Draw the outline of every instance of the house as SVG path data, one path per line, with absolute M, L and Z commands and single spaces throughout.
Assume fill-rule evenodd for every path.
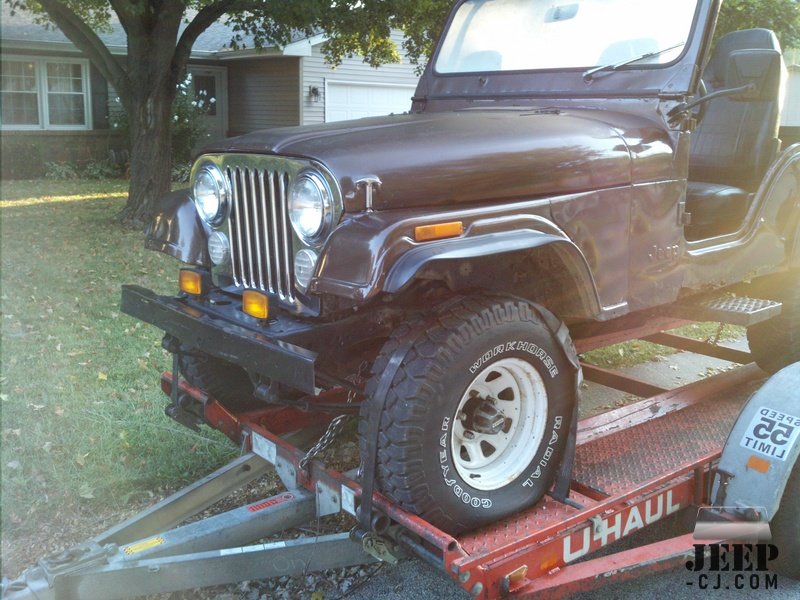
M 325 63 L 322 51 L 325 36 L 298 37 L 284 48 L 246 49 L 233 50 L 227 47 L 233 34 L 225 22 L 217 22 L 200 36 L 193 49 L 188 68 L 195 92 L 216 99 L 204 118 L 211 140 L 271 127 L 311 124 L 408 111 L 418 78 L 415 68 L 404 55 L 401 63 L 372 68 L 359 57 L 346 59 L 335 70 Z M 115 93 L 102 76 L 60 31 L 36 24 L 31 14 L 19 10 L 13 17 L 7 4 L 3 2 L 0 26 L 0 66 L 2 70 L 0 93 L 0 137 L 4 176 L 26 176 L 7 167 L 8 161 L 21 163 L 17 171 L 28 171 L 49 161 L 84 161 L 108 156 L 109 151 L 125 145 L 111 125 L 113 112 L 120 110 Z M 126 37 L 118 22 L 109 31 L 98 34 L 114 56 L 125 58 Z M 392 37 L 399 46 L 403 36 L 397 31 Z
M 415 68 L 404 55 L 401 63 L 372 68 L 357 57 L 348 59 L 335 69 L 325 64 L 322 49 L 325 36 L 299 37 L 284 48 L 248 49 L 233 50 L 227 47 L 233 31 L 221 21 L 202 33 L 193 49 L 189 64 L 195 91 L 215 100 L 204 118 L 211 140 L 265 128 L 319 123 L 408 110 L 418 78 Z M 47 161 L 84 161 L 108 156 L 109 151 L 126 146 L 111 126 L 111 115 L 119 109 L 115 93 L 102 76 L 60 31 L 37 24 L 30 13 L 19 11 L 12 17 L 10 7 L 3 1 L 0 25 L 0 150 L 4 176 L 38 176 Z M 781 131 L 785 143 L 800 141 L 800 50 L 785 52 L 789 69 Z M 126 36 L 117 22 L 110 31 L 98 33 L 108 48 L 122 60 L 126 53 Z M 400 32 L 392 35 L 398 46 L 402 39 Z
M 787 81 L 781 120 L 781 138 L 785 147 L 793 143 L 800 143 L 800 50 L 796 49 L 784 52 L 784 57 L 789 73 Z

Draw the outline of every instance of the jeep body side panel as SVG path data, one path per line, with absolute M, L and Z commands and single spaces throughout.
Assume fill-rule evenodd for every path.
M 687 243 L 685 287 L 698 289 L 709 286 L 720 287 L 771 273 L 780 268 L 800 266 L 797 241 L 800 236 L 800 216 L 797 209 L 800 198 L 800 143 L 784 151 L 769 170 L 756 194 L 740 229 L 733 233 L 708 240 Z

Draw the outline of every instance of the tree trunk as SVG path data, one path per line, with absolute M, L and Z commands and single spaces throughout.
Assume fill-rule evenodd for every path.
M 122 221 L 138 227 L 146 225 L 152 216 L 155 202 L 170 190 L 171 174 L 171 122 L 172 106 L 175 95 L 175 86 L 170 84 L 143 97 L 137 94 L 128 110 L 131 140 L 130 175 L 129 195 L 128 200 L 120 216 Z
M 174 0 L 169 0 L 162 3 L 146 3 L 134 16 L 128 15 L 125 22 L 128 41 L 127 70 L 128 93 L 120 96 L 129 120 L 131 149 L 129 198 L 120 216 L 124 222 L 138 226 L 146 225 L 152 216 L 155 204 L 170 189 L 171 169 L 171 118 L 177 85 L 185 70 L 188 54 L 177 60 L 175 55 L 176 41 L 185 3 Z

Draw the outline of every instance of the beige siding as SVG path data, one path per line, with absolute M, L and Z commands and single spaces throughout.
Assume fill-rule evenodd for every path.
M 260 129 L 275 127 L 298 125 L 300 121 L 300 109 L 298 100 L 299 78 L 299 59 L 294 57 L 284 57 L 276 58 L 260 57 L 255 59 L 233 60 L 227 63 L 228 72 L 229 124 L 229 135 L 236 135 Z
M 325 122 L 325 80 L 381 84 L 395 84 L 416 85 L 418 77 L 415 71 L 415 66 L 411 64 L 400 47 L 403 35 L 397 31 L 392 37 L 404 58 L 401 63 L 384 65 L 376 69 L 363 62 L 363 58 L 357 57 L 346 59 L 335 70 L 326 64 L 322 52 L 322 43 L 312 47 L 312 56 L 303 58 L 303 82 L 302 86 L 303 124 L 313 124 Z M 317 87 L 322 95 L 316 103 L 309 94 L 310 87 Z M 411 105 L 411 93 L 409 93 L 408 109 Z
M 792 65 L 789 69 L 788 81 L 786 83 L 786 91 L 784 99 L 782 118 L 782 125 L 786 127 L 793 127 L 800 128 L 800 65 Z

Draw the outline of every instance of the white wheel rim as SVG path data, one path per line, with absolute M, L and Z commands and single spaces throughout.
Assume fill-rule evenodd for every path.
M 478 490 L 489 491 L 504 487 L 521 475 L 529 466 L 541 445 L 547 418 L 547 393 L 542 378 L 533 366 L 519 358 L 505 358 L 485 368 L 476 376 L 464 392 L 454 416 L 451 434 L 451 450 L 456 471 L 467 484 Z M 484 433 L 465 428 L 465 421 L 469 424 L 469 411 L 474 410 L 476 397 L 492 400 L 493 404 L 506 420 L 503 430 L 496 433 Z

